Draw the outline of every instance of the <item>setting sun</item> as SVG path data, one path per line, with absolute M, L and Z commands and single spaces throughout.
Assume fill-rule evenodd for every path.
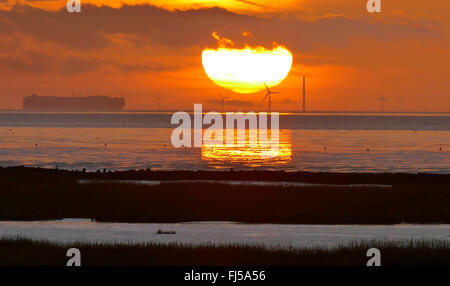
M 287 76 L 291 68 L 293 60 L 292 52 L 281 46 L 277 46 L 270 50 L 261 47 L 253 48 L 247 47 L 243 49 L 228 48 L 222 47 L 215 50 L 207 49 L 203 50 L 202 59 L 204 69 L 209 78 L 215 83 L 220 86 L 238 93 L 248 94 L 257 92 L 264 89 L 264 82 L 269 86 L 275 86 L 281 83 Z

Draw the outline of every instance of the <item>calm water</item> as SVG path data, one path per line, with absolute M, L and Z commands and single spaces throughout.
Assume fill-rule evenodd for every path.
M 315 247 L 330 248 L 356 241 L 387 240 L 400 242 L 407 242 L 411 240 L 441 240 L 450 241 L 450 225 L 392 225 L 388 226 L 342 225 L 288 225 L 266 224 L 243 224 L 228 222 L 202 222 L 163 224 L 146 223 L 142 224 L 118 223 L 101 223 L 84 220 L 70 219 L 59 221 L 17 222 L 0 222 L 0 237 L 13 237 L 17 236 L 63 243 L 86 242 L 113 243 L 126 243 L 130 244 L 150 242 L 159 243 L 177 243 L 201 245 L 210 243 L 219 244 L 243 244 L 262 245 L 268 247 L 291 247 L 306 248 Z M 176 235 L 157 235 L 157 230 L 170 231 L 175 231 Z
M 9 112 L 0 114 L 0 166 L 21 165 L 70 169 L 83 169 L 93 170 L 102 169 L 117 170 L 146 168 L 159 169 L 261 169 L 354 172 L 419 172 L 450 173 L 450 114 L 285 114 L 280 116 L 280 148 L 275 157 L 268 159 L 261 158 L 261 149 L 246 147 L 235 148 L 205 145 L 200 148 L 173 148 L 169 140 L 174 126 L 170 125 L 171 113 L 124 112 L 120 113 L 37 113 Z

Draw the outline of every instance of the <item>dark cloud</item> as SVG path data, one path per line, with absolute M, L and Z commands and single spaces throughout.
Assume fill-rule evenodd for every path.
M 0 57 L 0 65 L 10 70 L 20 72 L 32 72 L 43 73 L 48 71 L 52 68 L 53 64 L 53 58 L 47 55 L 40 53 L 31 51 L 27 51 L 24 55 L 14 55 L 6 57 Z
M 135 6 L 129 6 L 125 5 L 118 9 L 105 6 L 99 7 L 85 4 L 82 14 L 69 14 L 64 9 L 57 11 L 47 11 L 27 6 L 16 6 L 10 11 L 0 11 L 0 32 L 21 32 L 44 41 L 53 41 L 61 43 L 75 49 L 101 49 L 107 46 L 110 40 L 106 35 L 119 33 L 138 36 L 140 43 L 158 44 L 170 47 L 215 46 L 215 41 L 210 34 L 215 31 L 232 39 L 239 45 L 246 41 L 250 44 L 261 44 L 270 47 L 273 41 L 284 44 L 298 52 L 314 50 L 319 47 L 345 47 L 353 38 L 366 37 L 381 41 L 388 41 L 408 37 L 412 38 L 434 35 L 434 31 L 429 28 L 418 26 L 402 24 L 374 22 L 351 19 L 344 15 L 325 16 L 313 22 L 297 19 L 274 16 L 267 18 L 233 13 L 219 8 L 212 8 L 182 11 L 169 11 L 149 5 Z M 250 39 L 241 37 L 241 31 L 250 30 L 254 36 Z
M 0 66 L 15 72 L 36 73 L 41 73 L 56 72 L 64 74 L 77 74 L 95 70 L 100 64 L 100 60 L 83 58 L 76 56 L 70 56 L 60 59 L 56 56 L 27 50 L 22 52 L 20 55 L 16 55 L 4 57 L 0 57 Z
M 0 56 L 0 66 L 12 71 L 44 73 L 52 71 L 70 75 L 93 71 L 102 65 L 113 66 L 123 73 L 135 72 L 142 73 L 167 71 L 180 69 L 180 66 L 167 65 L 163 63 L 128 63 L 127 59 L 133 56 L 132 51 L 124 50 L 122 59 L 99 59 L 76 56 L 78 52 L 95 51 L 97 55 L 110 45 L 114 45 L 114 35 L 118 35 L 137 46 L 161 45 L 172 49 L 198 47 L 216 47 L 217 43 L 211 35 L 216 30 L 220 35 L 230 38 L 240 47 L 245 43 L 270 47 L 273 42 L 286 45 L 296 56 L 296 60 L 307 65 L 319 65 L 324 63 L 345 64 L 343 59 L 326 57 L 326 55 L 316 56 L 314 52 L 326 48 L 343 50 L 356 39 L 363 37 L 381 42 L 401 40 L 406 38 L 411 41 L 423 41 L 424 37 L 434 36 L 436 32 L 432 29 L 417 25 L 374 22 L 352 19 L 345 15 L 327 15 L 313 22 L 294 18 L 281 18 L 275 15 L 265 18 L 255 16 L 238 14 L 219 8 L 210 8 L 182 11 L 178 10 L 170 11 L 148 5 L 136 6 L 125 5 L 120 8 L 100 7 L 89 5 L 83 5 L 83 14 L 68 13 L 63 9 L 56 11 L 48 11 L 24 5 L 15 5 L 11 11 L 0 11 L 0 33 L 11 36 L 20 35 L 37 40 L 41 43 L 58 43 L 76 55 L 68 57 L 56 54 L 47 54 L 43 52 L 29 51 L 31 42 L 8 48 L 7 43 L 0 41 L 0 50 L 6 50 L 6 56 Z M 240 34 L 244 31 L 252 31 L 253 38 L 244 37 Z M 245 102 L 233 101 L 238 105 L 245 105 Z M 227 104 L 234 105 L 232 100 Z
M 75 56 L 69 56 L 71 57 L 66 57 L 62 62 L 60 68 L 61 73 L 66 74 L 77 74 L 86 72 L 93 71 L 100 65 L 100 61 L 96 59 L 88 59 Z
M 112 59 L 106 60 L 101 60 L 94 58 L 87 58 L 76 56 L 68 56 L 60 58 L 56 55 L 49 55 L 28 50 L 21 53 L 24 55 L 15 56 L 0 57 L 0 66 L 12 71 L 32 73 L 40 73 L 55 72 L 67 75 L 80 74 L 82 73 L 96 71 L 99 66 L 110 66 L 116 68 L 122 72 L 127 73 L 135 72 L 142 73 L 172 71 L 180 69 L 180 67 L 160 64 L 141 64 L 137 65 L 131 64 L 125 64 L 119 63 Z

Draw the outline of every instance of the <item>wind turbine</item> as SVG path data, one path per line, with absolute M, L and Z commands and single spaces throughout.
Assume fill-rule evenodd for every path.
M 221 100 L 222 108 L 223 112 L 225 109 L 225 100 L 229 98 L 229 96 L 223 96 L 220 94 L 218 94 L 218 96 Z
M 270 114 L 271 110 L 271 95 L 273 94 L 277 94 L 281 92 L 274 92 L 270 90 L 268 86 L 267 86 L 265 82 L 264 85 L 267 91 L 266 95 L 263 100 L 264 103 L 266 99 L 269 98 L 268 105 L 268 111 Z

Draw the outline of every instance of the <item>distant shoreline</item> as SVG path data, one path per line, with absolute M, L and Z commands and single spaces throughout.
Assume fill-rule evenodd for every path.
M 0 176 L 8 174 L 15 175 L 36 175 L 69 177 L 73 179 L 102 180 L 159 180 L 164 181 L 181 180 L 186 181 L 199 180 L 203 181 L 207 180 L 218 181 L 226 180 L 235 181 L 280 182 L 294 182 L 310 184 L 359 185 L 365 184 L 382 185 L 391 185 L 401 183 L 412 183 L 416 182 L 431 183 L 450 183 L 450 174 L 428 173 L 395 173 L 387 172 L 381 173 L 377 172 L 371 173 L 357 172 L 325 172 L 258 170 L 235 170 L 232 168 L 221 170 L 154 170 L 150 169 L 112 171 L 105 169 L 99 169 L 95 171 L 56 169 L 33 167 L 20 166 L 6 167 L 0 166 Z

